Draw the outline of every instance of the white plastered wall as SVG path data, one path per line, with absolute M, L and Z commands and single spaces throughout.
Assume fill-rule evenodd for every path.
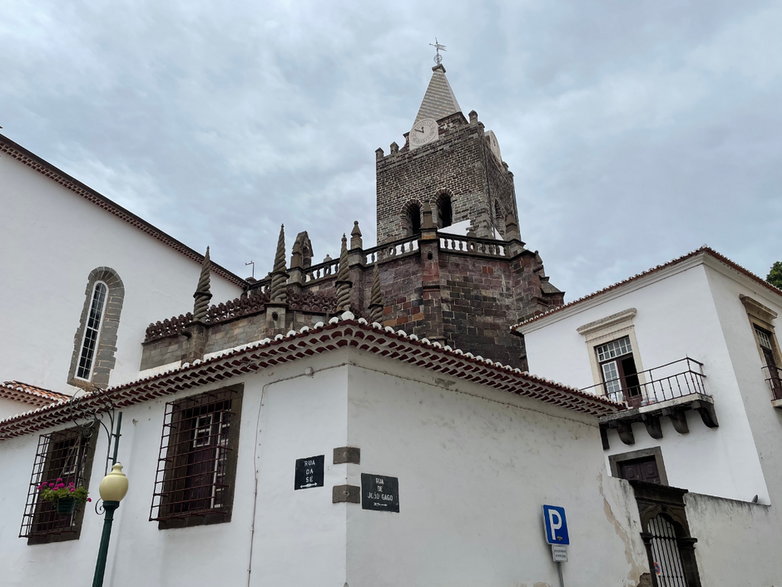
M 0 157 L 0 174 L 2 178 L 0 228 L 4 244 L 0 249 L 0 268 L 3 274 L 0 302 L 5 340 L 0 358 L 0 381 L 13 379 L 69 394 L 77 389 L 67 385 L 74 340 L 85 299 L 85 290 L 90 272 L 95 268 L 105 266 L 115 270 L 124 283 L 125 294 L 118 334 L 116 362 L 109 381 L 113 385 L 132 379 L 138 370 L 144 333 L 149 323 L 192 311 L 193 297 L 200 271 L 199 264 L 50 179 L 6 155 Z M 212 274 L 213 303 L 237 297 L 241 292 L 240 287 Z
M 347 369 L 338 353 L 325 358 L 318 358 L 125 408 L 119 454 L 130 481 L 130 490 L 117 511 L 110 544 L 105 584 L 117 587 L 207 585 L 296 586 L 345 584 L 346 504 L 331 504 L 331 486 L 345 483 L 347 465 L 332 465 L 332 449 L 346 444 Z M 165 402 L 240 382 L 244 384 L 232 521 L 225 523 L 159 531 L 157 522 L 148 520 L 155 478 Z M 6 491 L 0 492 L 0 564 L 3 587 L 20 587 L 35 584 L 83 585 L 91 582 L 103 520 L 88 506 L 79 540 L 33 545 L 18 536 L 38 435 L 34 434 L 0 442 L 0 470 L 4 471 Z M 293 491 L 295 459 L 325 454 L 325 486 Z M 106 455 L 106 436 L 100 434 L 89 488 L 96 498 Z
M 541 508 L 544 503 L 566 507 L 571 543 L 568 562 L 564 564 L 565 583 L 570 586 L 636 585 L 640 575 L 648 570 L 639 532 L 635 502 L 626 483 L 605 476 L 596 422 L 579 414 L 501 392 L 428 376 L 422 369 L 406 368 L 389 375 L 383 362 L 368 357 L 350 371 L 349 444 L 361 447 L 361 466 L 349 468 L 350 483 L 361 485 L 360 472 L 399 477 L 400 513 L 369 511 L 356 504 L 348 510 L 348 582 L 350 586 L 374 585 L 525 586 L 557 584 L 556 569 L 543 536 Z
M 729 360 L 734 372 L 738 395 L 741 399 L 746 416 L 751 427 L 753 444 L 758 454 L 770 495 L 771 504 L 779 506 L 782 501 L 782 461 L 779 450 L 782 445 L 782 410 L 771 407 L 772 393 L 765 379 L 767 375 L 762 369 L 763 363 L 745 307 L 740 300 L 740 295 L 748 296 L 782 316 L 782 300 L 774 293 L 729 269 L 716 265 L 707 268 L 707 274 L 714 293 L 714 300 L 719 316 L 719 321 L 729 353 Z M 780 339 L 782 324 L 778 316 L 773 323 L 778 344 Z

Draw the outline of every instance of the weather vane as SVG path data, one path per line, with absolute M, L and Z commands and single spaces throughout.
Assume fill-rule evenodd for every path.
M 436 55 L 434 58 L 435 64 L 440 65 L 442 61 L 442 57 L 440 54 L 440 50 L 446 51 L 446 47 L 438 42 L 437 38 L 435 38 L 435 43 L 429 45 L 435 47 L 436 51 Z

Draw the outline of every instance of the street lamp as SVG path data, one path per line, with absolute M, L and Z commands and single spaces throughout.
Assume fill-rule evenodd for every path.
M 92 587 L 102 587 L 113 519 L 115 511 L 126 494 L 128 489 L 128 479 L 122 471 L 122 464 L 116 463 L 109 474 L 104 477 L 99 486 L 99 490 L 105 512 L 104 523 Z

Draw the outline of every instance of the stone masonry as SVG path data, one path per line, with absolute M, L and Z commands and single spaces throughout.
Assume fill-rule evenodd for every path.
M 294 244 L 289 268 L 284 261 L 284 230 L 280 232 L 272 273 L 260 281 L 248 280 L 242 297 L 204 310 L 197 302 L 193 312 L 158 322 L 146 329 L 141 369 L 145 369 L 174 362 L 198 360 L 207 354 L 283 334 L 330 318 L 348 309 L 356 315 L 380 320 L 383 325 L 438 342 L 515 367 L 527 369 L 523 340 L 511 334 L 509 326 L 527 317 L 562 304 L 564 294 L 549 282 L 539 254 L 526 248 L 520 238 L 513 175 L 500 159 L 476 113 L 470 112 L 468 121 L 461 112 L 445 77 L 445 68 L 436 66 L 418 116 L 436 117 L 437 133 L 430 142 L 414 148 L 392 144 L 390 155 L 377 150 L 377 247 L 364 250 L 361 232 L 356 221 L 349 237 L 343 236 L 340 259 L 312 265 L 312 248 L 306 233 L 301 233 Z M 453 224 L 469 220 L 470 229 L 466 236 L 447 233 L 437 207 L 444 196 L 450 199 Z M 421 216 L 415 227 L 409 217 L 411 209 Z M 202 300 L 208 292 L 200 292 L 197 298 Z

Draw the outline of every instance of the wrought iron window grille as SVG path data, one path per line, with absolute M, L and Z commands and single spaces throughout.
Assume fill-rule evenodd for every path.
M 166 403 L 158 464 L 149 521 L 158 521 L 160 529 L 226 522 L 231 519 L 242 394 L 242 386 L 233 386 Z
M 60 479 L 66 484 L 73 482 L 77 486 L 88 487 L 96 444 L 96 425 L 84 425 L 46 434 L 40 436 L 33 465 L 19 537 L 28 538 L 28 543 L 33 544 L 78 539 L 80 534 L 85 507 L 78 507 L 71 513 L 58 513 L 56 502 L 40 500 L 38 487 L 41 483 Z

